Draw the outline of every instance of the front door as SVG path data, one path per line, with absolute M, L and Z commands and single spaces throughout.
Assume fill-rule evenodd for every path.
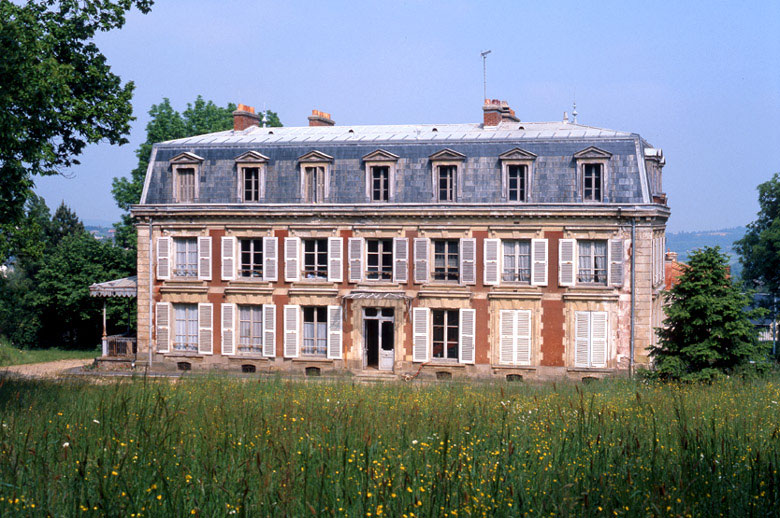
M 364 308 L 364 356 L 363 361 L 364 367 L 373 368 L 386 371 L 392 371 L 394 366 L 394 308 Z

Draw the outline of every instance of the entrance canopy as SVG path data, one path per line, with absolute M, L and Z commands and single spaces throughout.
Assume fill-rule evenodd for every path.
M 101 283 L 96 283 L 89 286 L 90 296 L 95 297 L 137 297 L 137 276 L 132 276 L 124 278 L 108 281 Z
M 404 301 L 407 313 L 411 312 L 411 303 L 414 297 L 411 297 L 402 292 L 374 291 L 354 291 L 346 295 L 342 296 L 342 306 L 345 306 L 347 300 L 399 300 Z M 346 311 L 344 313 L 346 316 Z

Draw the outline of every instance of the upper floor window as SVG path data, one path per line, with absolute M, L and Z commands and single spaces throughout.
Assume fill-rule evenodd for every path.
M 389 201 L 389 184 L 390 170 L 389 166 L 370 166 L 371 176 L 371 201 Z
M 303 279 L 328 280 L 328 239 L 302 239 L 303 249 Z
M 366 245 L 367 265 L 366 278 L 370 280 L 393 280 L 393 239 L 366 239 Z
M 437 310 L 435 309 L 431 311 L 433 324 L 432 357 L 438 359 L 450 359 L 457 360 L 459 348 L 459 310 Z
M 362 157 L 365 167 L 366 197 L 368 201 L 384 202 L 392 200 L 394 196 L 394 189 L 393 185 L 396 166 L 399 156 L 382 149 L 378 149 Z
M 463 162 L 466 158 L 465 154 L 449 149 L 444 149 L 429 156 L 432 165 L 433 195 L 434 200 L 440 202 L 453 202 L 457 201 L 461 194 L 460 189 L 462 166 Z
M 199 168 L 204 159 L 192 153 L 186 152 L 178 154 L 170 160 L 173 174 L 173 196 L 176 202 L 183 203 L 192 203 L 198 200 L 198 182 Z
M 607 240 L 577 240 L 578 253 L 577 262 L 578 270 L 577 279 L 577 283 L 607 285 Z
M 433 240 L 434 252 L 434 268 L 433 279 L 441 281 L 459 281 L 459 265 L 460 261 L 459 252 L 459 240 Z
M 502 280 L 508 282 L 517 282 L 530 284 L 531 278 L 531 240 L 502 240 L 503 252 L 503 265 Z
M 455 201 L 457 167 L 453 165 L 442 165 L 437 167 L 437 183 L 438 201 L 443 202 L 450 202 Z
M 527 166 L 523 165 L 509 165 L 507 168 L 507 197 L 508 201 L 526 201 L 527 170 Z
M 248 202 L 257 202 L 260 198 L 260 168 L 256 167 L 244 167 L 243 170 L 243 174 L 244 192 L 243 201 Z
M 238 347 L 238 352 L 245 354 L 261 354 L 263 342 L 263 308 L 259 305 L 238 305 L 238 322 L 239 326 Z
M 311 356 L 326 357 L 327 353 L 327 307 L 322 306 L 302 307 L 303 319 L 303 338 L 301 352 L 302 356 Z
M 602 201 L 602 190 L 603 186 L 602 179 L 602 174 L 603 168 L 601 163 L 586 163 L 583 167 L 583 201 L 594 201 L 598 202 Z
M 329 178 L 331 163 L 334 158 L 318 151 L 311 151 L 299 158 L 301 177 L 301 198 L 306 203 L 322 203 L 326 201 L 329 195 Z
M 537 156 L 531 152 L 518 148 L 514 148 L 499 155 L 502 171 L 502 195 L 504 200 L 508 202 L 526 202 L 530 201 L 530 192 L 531 178 L 534 165 Z
M 240 261 L 239 276 L 245 278 L 263 278 L 263 239 L 240 239 Z
M 593 146 L 587 148 L 578 152 L 573 155 L 576 161 L 579 186 L 578 188 L 583 202 L 603 202 L 607 191 L 608 165 L 612 155 L 608 152 Z
M 198 251 L 196 238 L 174 238 L 174 247 L 175 249 L 173 273 L 173 277 L 180 277 L 193 278 L 198 276 Z
M 238 173 L 239 199 L 244 202 L 258 202 L 265 197 L 265 169 L 269 158 L 256 151 L 248 151 L 239 156 L 235 159 Z

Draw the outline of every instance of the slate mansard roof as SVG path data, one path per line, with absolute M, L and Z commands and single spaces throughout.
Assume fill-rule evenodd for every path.
M 267 157 L 265 204 L 301 203 L 299 157 L 315 150 L 332 158 L 328 204 L 366 203 L 364 157 L 379 149 L 398 156 L 395 177 L 395 204 L 414 203 L 430 203 L 434 196 L 430 156 L 447 148 L 464 155 L 459 203 L 490 204 L 503 202 L 500 155 L 516 148 L 535 155 L 530 189 L 532 204 L 580 203 L 575 154 L 591 147 L 607 152 L 608 162 L 603 204 L 652 204 L 651 182 L 645 167 L 645 155 L 651 156 L 655 150 L 636 133 L 609 130 L 565 122 L 521 122 L 505 121 L 493 127 L 477 124 L 334 126 L 263 128 L 254 126 L 242 131 L 231 130 L 164 142 L 154 145 L 141 205 L 173 204 L 172 169 L 169 160 L 186 151 L 204 159 L 200 164 L 198 204 L 240 204 L 236 158 L 252 150 Z

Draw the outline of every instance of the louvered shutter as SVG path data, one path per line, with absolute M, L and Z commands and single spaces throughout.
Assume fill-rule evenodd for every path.
M 483 243 L 484 263 L 483 283 L 486 285 L 497 285 L 499 282 L 499 258 L 501 243 L 501 239 L 485 239 Z
M 263 277 L 265 281 L 274 282 L 278 280 L 278 237 L 265 237 L 263 240 L 263 259 L 264 263 L 263 268 Z
M 464 284 L 472 285 L 476 283 L 476 239 L 472 238 L 462 238 L 460 241 L 460 261 L 461 283 Z
M 213 305 L 210 303 L 198 303 L 198 350 L 200 354 L 212 354 L 213 330 Z
M 158 353 L 164 353 L 169 351 L 170 347 L 170 322 L 171 304 L 166 302 L 161 302 L 156 304 L 156 328 L 157 350 Z
M 561 239 L 559 242 L 559 286 L 575 286 L 575 262 L 576 240 L 572 239 Z
M 197 241 L 198 249 L 198 280 L 211 280 L 211 259 L 212 255 L 211 246 L 212 242 L 211 237 L 198 237 Z
M 348 238 L 348 280 L 352 283 L 358 283 L 362 281 L 363 271 L 363 250 L 364 242 L 362 238 Z
M 608 331 L 607 324 L 607 312 L 591 312 L 591 355 L 590 362 L 592 367 L 605 367 L 607 358 L 607 335 Z
M 330 237 L 328 240 L 328 282 L 343 282 L 343 239 L 340 237 Z
M 515 312 L 511 310 L 500 310 L 499 332 L 500 336 L 499 355 L 499 363 L 504 364 L 510 364 L 514 362 L 515 356 Z
M 236 276 L 236 255 L 237 241 L 235 237 L 221 237 L 221 274 L 222 280 L 233 280 Z
M 297 358 L 299 354 L 300 315 L 300 306 L 296 305 L 284 305 L 284 356 L 287 358 Z
M 342 359 L 342 307 L 337 305 L 332 305 L 327 307 L 328 330 L 327 335 L 327 357 L 330 359 Z
M 547 239 L 532 239 L 531 245 L 532 261 L 532 276 L 531 285 L 546 286 L 548 282 L 547 273 L 547 255 L 548 250 L 547 245 Z
M 413 308 L 412 312 L 413 326 L 413 362 L 427 362 L 429 351 L 429 316 L 430 312 L 429 308 Z
M 272 358 L 275 357 L 276 347 L 276 306 L 272 304 L 263 304 L 263 356 Z
M 575 312 L 575 367 L 589 367 L 590 318 L 590 312 Z
M 231 355 L 235 354 L 236 348 L 236 337 L 235 328 L 236 308 L 235 304 L 226 303 L 221 305 L 221 317 L 222 324 L 221 328 L 222 346 L 222 355 Z
M 408 263 L 409 257 L 408 242 L 408 238 L 394 238 L 394 269 L 393 274 L 395 283 L 408 283 Z
M 624 273 L 624 241 L 621 239 L 613 239 L 608 242 L 609 250 L 609 275 L 610 279 L 609 284 L 613 286 L 619 287 L 623 285 Z
M 161 237 L 157 239 L 157 279 L 162 280 L 170 279 L 171 245 L 171 238 L 167 237 Z
M 523 365 L 529 365 L 531 361 L 531 319 L 532 313 L 528 310 L 519 310 L 515 312 L 516 314 L 516 363 Z
M 460 308 L 459 351 L 459 363 L 472 364 L 475 362 L 475 314 L 477 312 L 473 309 L 468 309 Z
M 414 283 L 427 283 L 429 275 L 429 239 L 425 238 L 414 238 Z
M 285 278 L 285 281 L 290 282 L 298 281 L 300 274 L 300 238 L 294 237 L 287 237 L 284 241 Z

